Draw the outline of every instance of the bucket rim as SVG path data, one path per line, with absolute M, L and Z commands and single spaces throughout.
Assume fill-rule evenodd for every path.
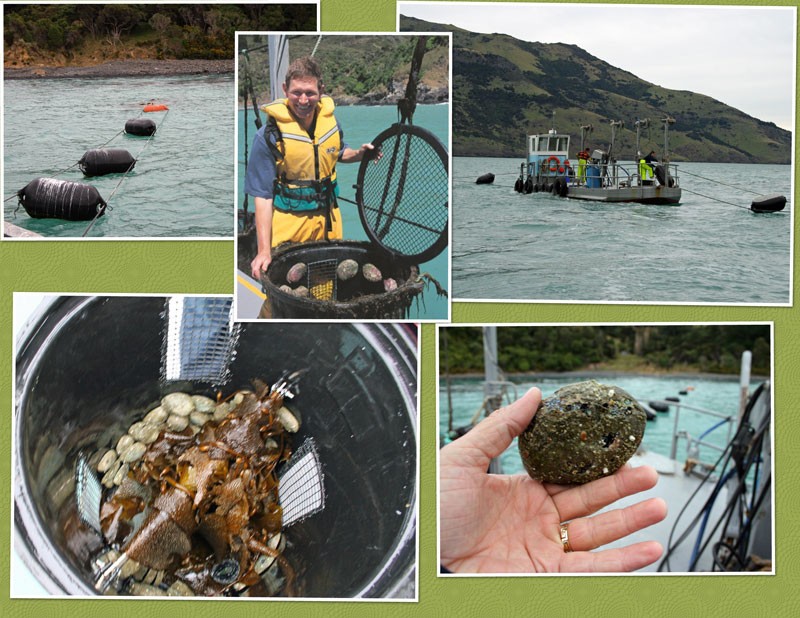
M 90 304 L 109 298 L 124 298 L 167 299 L 174 296 L 200 296 L 229 298 L 229 295 L 206 295 L 116 294 L 88 295 L 76 294 L 44 297 L 24 322 L 15 322 L 13 378 L 14 398 L 12 441 L 13 550 L 37 582 L 51 595 L 87 599 L 108 598 L 98 594 L 61 554 L 56 548 L 45 554 L 42 548 L 53 547 L 47 527 L 40 518 L 24 463 L 22 448 L 22 413 L 30 388 L 30 373 L 40 362 L 53 337 Z M 369 581 L 342 597 L 317 597 L 311 596 L 288 599 L 281 597 L 272 600 L 304 600 L 317 601 L 325 599 L 348 600 L 392 597 L 418 569 L 419 539 L 417 532 L 420 474 L 419 397 L 420 344 L 418 330 L 415 338 L 405 323 L 355 323 L 347 325 L 361 335 L 387 365 L 395 368 L 396 383 L 403 400 L 416 448 L 413 492 L 409 497 L 412 503 L 391 548 Z M 177 600 L 206 600 L 205 597 L 181 597 Z M 413 582 L 414 597 L 417 597 L 418 583 L 415 578 Z M 26 598 L 20 595 L 11 593 L 11 598 Z M 14 581 L 13 558 L 10 575 Z

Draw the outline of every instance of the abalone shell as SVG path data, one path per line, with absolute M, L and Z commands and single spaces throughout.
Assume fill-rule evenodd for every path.
M 592 380 L 564 386 L 543 400 L 532 421 L 518 438 L 519 450 L 525 469 L 532 478 L 546 482 L 561 484 L 581 484 L 612 474 L 629 460 L 636 451 L 643 437 L 646 423 L 646 412 L 633 397 L 619 387 L 604 385 Z

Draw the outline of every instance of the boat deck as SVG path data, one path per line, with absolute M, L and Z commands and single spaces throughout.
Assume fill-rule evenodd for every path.
M 249 274 L 237 269 L 236 274 L 236 319 L 256 319 L 266 297 L 262 289 L 261 283 L 254 280 Z
M 663 545 L 665 554 L 669 546 L 671 532 L 680 514 L 680 522 L 673 535 L 673 542 L 677 540 L 705 503 L 714 489 L 714 482 L 701 485 L 701 479 L 693 475 L 684 474 L 682 463 L 648 451 L 638 453 L 630 461 L 631 466 L 649 465 L 656 469 L 659 475 L 658 483 L 654 488 L 641 494 L 621 500 L 604 510 L 611 510 L 629 505 L 651 497 L 660 497 L 664 499 L 668 508 L 667 517 L 661 522 L 627 537 L 623 540 L 608 544 L 604 548 L 622 547 L 632 543 L 650 540 L 657 540 Z M 697 534 L 696 528 L 684 542 L 673 551 L 669 560 L 669 568 L 665 567 L 662 572 L 687 573 Z M 727 501 L 727 491 L 723 488 L 716 501 L 708 522 L 716 522 L 721 516 Z M 705 551 L 695 571 L 711 571 L 713 563 L 709 552 Z M 637 572 L 643 573 L 654 573 L 658 571 L 659 561 Z M 681 511 L 689 498 L 697 490 L 697 494 L 682 516 Z

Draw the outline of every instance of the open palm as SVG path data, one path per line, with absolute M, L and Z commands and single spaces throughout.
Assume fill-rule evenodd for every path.
M 589 551 L 661 521 L 667 515 L 664 500 L 653 498 L 625 508 L 588 517 L 597 511 L 621 498 L 652 488 L 657 483 L 657 473 L 651 468 L 625 466 L 612 475 L 580 486 L 544 484 L 525 475 L 493 475 L 487 473 L 490 460 L 500 455 L 528 425 L 541 401 L 541 392 L 534 388 L 513 404 L 495 412 L 464 436 L 443 448 L 440 453 L 440 556 L 442 565 L 454 572 L 488 573 L 537 572 L 615 572 L 636 570 L 656 561 L 662 553 L 662 545 L 653 541 L 638 543 L 619 549 Z M 570 552 L 565 552 L 559 535 L 561 522 L 569 522 Z

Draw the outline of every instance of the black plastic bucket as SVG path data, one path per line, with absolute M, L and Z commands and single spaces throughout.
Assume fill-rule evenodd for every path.
M 404 319 L 415 296 L 422 292 L 423 283 L 419 281 L 417 267 L 396 260 L 370 243 L 351 241 L 332 241 L 292 245 L 275 252 L 269 267 L 262 279 L 272 310 L 272 318 L 304 319 L 309 318 L 348 319 Z M 331 262 L 337 264 L 346 259 L 353 259 L 360 265 L 371 263 L 381 271 L 384 280 L 390 277 L 396 281 L 397 289 L 386 292 L 383 281 L 369 282 L 360 274 L 346 281 L 336 280 L 335 300 L 327 300 L 298 296 L 279 288 L 287 283 L 287 273 L 295 264 L 302 263 L 310 266 L 316 263 Z
M 410 584 L 416 559 L 416 480 L 417 476 L 416 345 L 414 332 L 395 325 L 327 323 L 278 324 L 266 322 L 242 324 L 224 393 L 251 387 L 253 377 L 275 382 L 284 371 L 308 368 L 290 405 L 304 420 L 295 445 L 312 436 L 324 471 L 325 509 L 286 529 L 287 547 L 284 555 L 297 572 L 296 591 L 299 596 L 336 598 L 404 596 Z M 95 595 L 90 562 L 98 541 L 88 528 L 76 529 L 74 465 L 79 451 L 107 448 L 167 392 L 178 390 L 215 396 L 216 389 L 209 383 L 164 383 L 160 377 L 165 299 L 156 297 L 64 297 L 51 300 L 30 320 L 18 338 L 16 366 L 13 470 L 17 551 L 40 582 L 52 594 Z

